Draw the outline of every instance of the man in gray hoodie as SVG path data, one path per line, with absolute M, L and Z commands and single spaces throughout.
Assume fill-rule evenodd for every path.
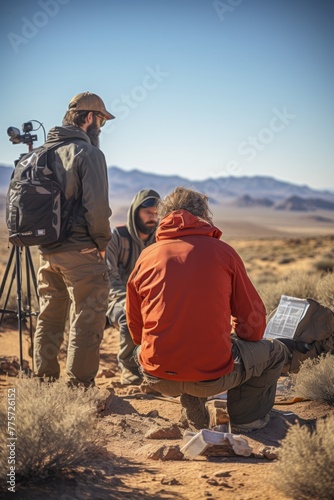
M 143 381 L 133 357 L 133 351 L 135 347 L 128 329 L 125 310 L 126 294 L 126 283 L 142 250 L 155 242 L 155 232 L 158 222 L 156 205 L 160 197 L 156 191 L 144 189 L 137 193 L 134 197 L 128 210 L 126 225 L 113 228 L 111 240 L 107 248 L 107 264 L 109 268 L 110 285 L 109 304 L 107 316 L 109 323 L 118 328 L 120 333 L 120 346 L 117 358 L 121 376 L 122 385 L 139 384 Z
M 105 158 L 99 147 L 99 139 L 100 129 L 106 121 L 115 117 L 107 111 L 101 98 L 95 94 L 84 92 L 73 97 L 70 102 L 61 127 L 55 127 L 50 130 L 44 147 L 48 148 L 48 164 L 57 176 L 65 196 L 62 217 L 70 210 L 70 216 L 65 238 L 51 245 L 39 247 L 40 255 L 40 267 L 38 273 L 38 286 L 40 301 L 40 310 L 35 334 L 34 351 L 34 361 L 37 376 L 47 380 L 58 379 L 60 372 L 58 354 L 63 340 L 66 323 L 70 315 L 66 372 L 71 384 L 87 387 L 93 386 L 99 363 L 99 347 L 102 339 L 108 302 L 109 283 L 107 266 L 105 260 L 105 251 L 111 236 L 109 221 L 110 215 L 107 170 Z

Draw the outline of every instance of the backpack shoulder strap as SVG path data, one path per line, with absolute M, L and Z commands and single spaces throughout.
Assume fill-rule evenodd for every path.
M 121 237 L 122 244 L 121 253 L 119 259 L 119 261 L 123 266 L 125 269 L 126 267 L 130 261 L 132 252 L 132 241 L 131 236 L 125 224 L 120 226 L 115 226 L 118 231 Z

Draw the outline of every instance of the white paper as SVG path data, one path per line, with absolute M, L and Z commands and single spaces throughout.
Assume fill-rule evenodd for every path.
M 306 313 L 309 306 L 308 300 L 282 295 L 280 301 L 279 305 L 274 315 L 268 323 L 264 334 L 264 338 L 272 339 L 280 337 L 292 339 L 299 323 Z
M 190 433 L 186 436 L 185 443 L 180 451 L 189 458 L 194 458 L 199 455 L 203 455 L 208 448 L 212 448 L 214 452 L 216 446 L 220 446 L 225 447 L 225 450 L 220 450 L 219 454 L 228 456 L 233 453 L 240 456 L 249 457 L 254 450 L 249 445 L 247 440 L 241 436 L 230 433 L 225 433 L 204 429 L 203 429 L 196 433 Z

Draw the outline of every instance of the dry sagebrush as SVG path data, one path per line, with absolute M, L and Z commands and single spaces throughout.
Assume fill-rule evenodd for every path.
M 305 360 L 301 365 L 296 377 L 295 386 L 294 390 L 297 395 L 302 397 L 331 405 L 334 405 L 334 356 L 329 353 L 318 358 Z
M 327 273 L 320 278 L 317 284 L 316 293 L 318 301 L 325 306 L 330 308 L 330 309 L 334 310 L 334 273 Z
M 80 388 L 69 388 L 62 380 L 51 384 L 41 383 L 36 379 L 26 378 L 18 380 L 15 386 L 15 425 L 17 439 L 15 445 L 16 476 L 18 480 L 30 477 L 43 477 L 46 473 L 73 466 L 86 460 L 95 449 L 96 421 L 96 406 L 99 399 L 97 389 L 91 389 L 85 392 Z M 1 400 L 0 409 L 0 482 L 3 487 L 6 483 L 6 475 L 9 470 L 8 462 L 8 434 L 7 423 L 8 419 L 7 392 Z
M 301 427 L 297 426 L 291 427 L 282 443 L 279 453 L 279 459 L 275 467 L 272 477 L 276 488 L 290 498 L 294 500 L 307 500 L 311 499 L 324 500 L 332 500 L 334 497 L 334 455 L 333 451 L 334 447 L 334 414 L 326 419 L 317 422 L 316 429 L 312 432 L 306 427 Z
M 304 299 L 309 298 L 313 298 L 325 306 L 333 310 L 334 308 L 334 274 L 330 273 L 319 276 L 314 274 L 310 274 L 302 271 L 295 271 L 287 277 L 280 280 L 275 283 L 267 283 L 259 285 L 258 289 L 268 313 L 272 312 L 278 305 L 280 300 L 281 295 L 286 295 Z

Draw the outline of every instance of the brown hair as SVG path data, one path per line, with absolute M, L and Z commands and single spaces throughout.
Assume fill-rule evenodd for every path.
M 158 214 L 160 218 L 175 210 L 186 210 L 192 214 L 212 223 L 212 213 L 209 208 L 208 203 L 208 196 L 198 192 L 182 187 L 177 187 L 167 196 L 159 201 L 157 207 Z
M 62 124 L 64 126 L 76 126 L 80 127 L 85 124 L 85 120 L 89 112 L 90 111 L 78 111 L 74 109 L 69 109 L 66 113 L 63 119 Z

